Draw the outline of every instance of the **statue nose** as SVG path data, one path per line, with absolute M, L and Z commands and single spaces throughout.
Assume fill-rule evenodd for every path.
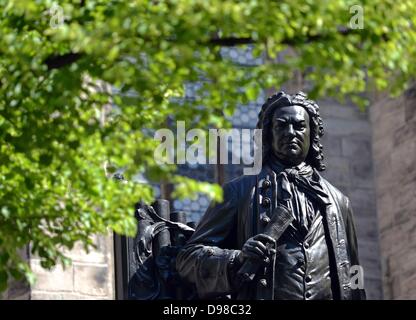
M 288 136 L 295 136 L 295 132 L 292 124 L 289 124 L 287 130 L 287 132 L 286 132 Z

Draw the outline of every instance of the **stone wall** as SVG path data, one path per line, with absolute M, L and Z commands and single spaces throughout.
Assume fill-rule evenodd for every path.
M 384 98 L 380 100 L 370 108 L 373 133 L 373 156 L 374 160 L 378 218 L 379 222 L 384 294 L 386 299 L 416 299 L 416 187 L 416 96 L 413 91 L 397 99 Z
M 64 270 L 59 266 L 55 267 L 52 271 L 47 271 L 40 266 L 40 261 L 33 256 L 30 260 L 31 267 L 37 277 L 37 283 L 31 288 L 30 299 L 52 299 L 56 300 L 67 299 L 114 299 L 115 295 L 114 282 L 114 269 L 113 236 L 97 236 L 94 241 L 98 249 L 86 253 L 80 245 L 76 245 L 73 250 L 67 252 L 73 263 Z
M 368 113 L 361 112 L 355 105 L 342 105 L 334 101 L 324 100 L 318 102 L 324 123 L 325 133 L 322 140 L 327 169 L 321 174 L 336 187 L 349 197 L 353 209 L 359 247 L 360 262 L 364 270 L 365 286 L 368 299 L 379 299 L 383 297 L 382 291 L 380 255 L 378 233 L 378 225 L 375 198 L 375 191 L 372 158 L 372 145 L 371 126 Z

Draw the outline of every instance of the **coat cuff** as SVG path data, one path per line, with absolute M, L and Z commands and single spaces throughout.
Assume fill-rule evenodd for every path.
M 198 274 L 196 281 L 196 287 L 200 298 L 207 299 L 225 295 L 232 293 L 235 285 L 234 282 L 234 273 L 236 261 L 236 257 L 239 252 L 239 250 L 222 249 L 215 247 L 204 246 L 203 253 L 199 258 L 197 270 Z

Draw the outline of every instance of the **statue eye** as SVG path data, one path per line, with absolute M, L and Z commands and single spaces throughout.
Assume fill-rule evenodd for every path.
M 281 128 L 287 125 L 287 122 L 283 120 L 278 119 L 277 121 L 276 119 L 275 126 L 276 127 L 277 127 Z
M 295 124 L 295 129 L 298 130 L 302 130 L 306 128 L 306 125 L 303 123 L 299 123 Z

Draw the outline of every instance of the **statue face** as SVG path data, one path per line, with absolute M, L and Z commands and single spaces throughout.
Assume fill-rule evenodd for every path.
M 310 122 L 308 113 L 303 107 L 294 105 L 296 106 L 290 106 L 277 108 L 273 115 L 272 124 L 272 151 L 279 161 L 286 165 L 295 166 L 305 161 L 310 147 Z

